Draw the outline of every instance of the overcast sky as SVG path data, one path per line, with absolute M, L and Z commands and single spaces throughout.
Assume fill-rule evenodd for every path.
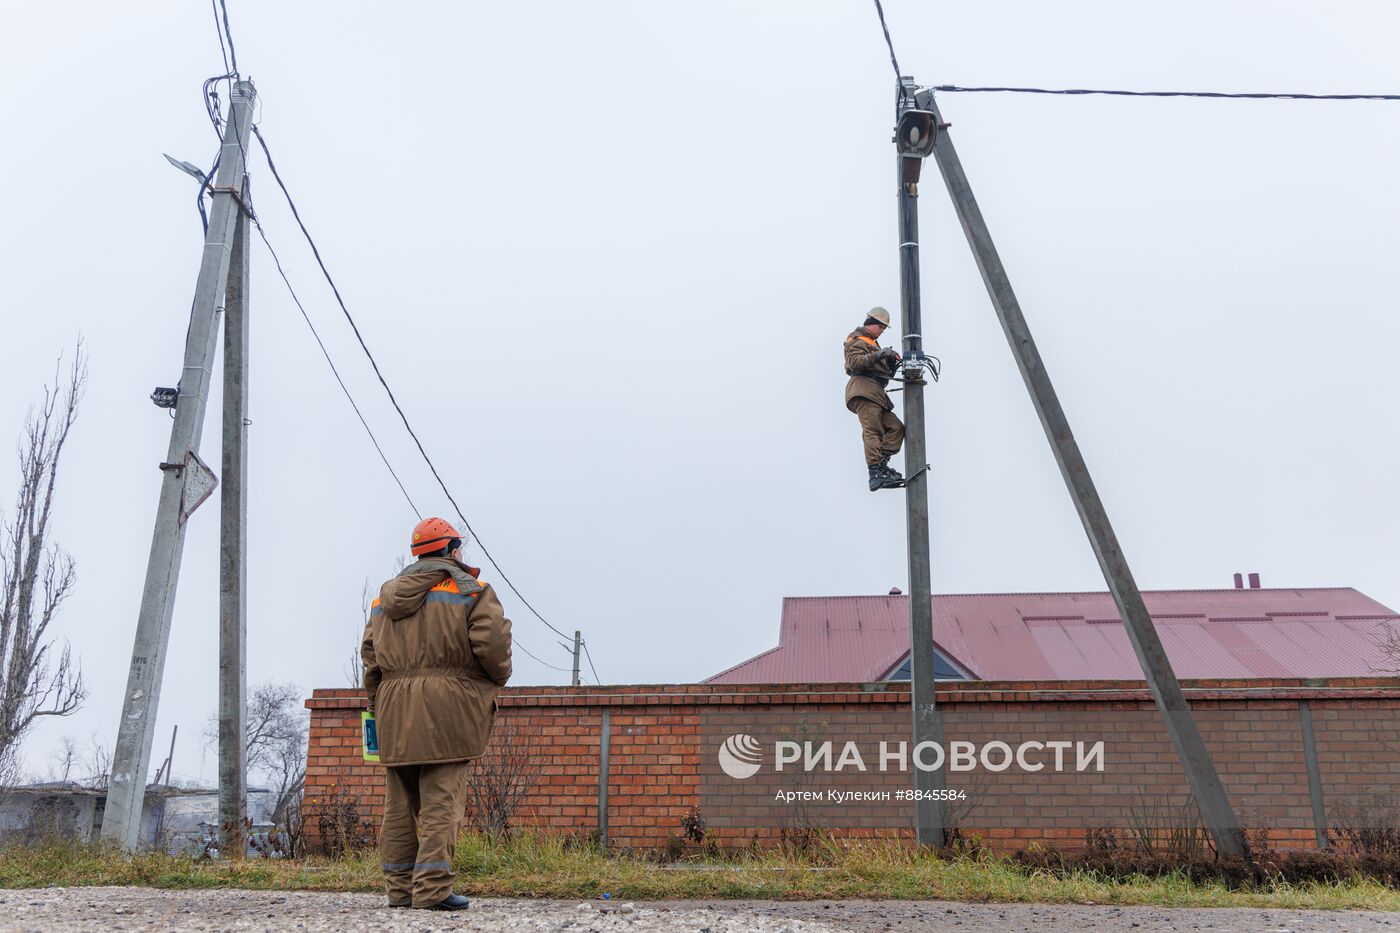
M 240 66 L 260 90 L 259 122 L 364 335 L 476 530 L 526 597 L 561 630 L 582 629 L 603 682 L 693 682 L 776 644 L 783 596 L 878 593 L 906 582 L 902 496 L 868 493 L 856 418 L 844 409 L 840 341 L 872 304 L 898 307 L 891 70 L 871 2 L 228 2 Z M 1229 587 L 1232 572 L 1259 571 L 1266 587 L 1349 586 L 1399 607 L 1396 394 L 1399 104 L 946 95 L 940 101 L 974 188 L 1138 580 L 1145 589 Z M 191 180 L 166 165 L 162 152 L 208 166 L 217 146 L 200 101 L 201 80 L 223 70 L 208 3 L 9 4 L 0 18 L 0 176 L 6 188 L 0 215 L 0 434 L 14 438 L 59 353 L 82 334 L 92 355 L 90 388 L 63 467 L 54 537 L 76 557 L 81 583 L 53 630 L 80 653 L 91 696 L 80 715 L 46 723 L 29 738 L 28 765 L 41 773 L 61 736 L 114 741 L 171 421 L 146 400 L 152 387 L 176 382 L 202 241 Z M 361 585 L 389 574 L 416 520 L 365 437 L 259 243 L 253 255 L 249 678 L 339 687 L 361 628 Z M 939 3 L 887 0 L 901 66 L 924 84 L 1328 92 L 1400 92 L 1399 11 L 1384 2 Z M 1104 585 L 935 171 L 926 172 L 922 203 L 926 346 L 944 359 L 944 380 L 929 393 L 934 588 L 942 592 L 1101 589 Z M 199 737 L 217 699 L 217 504 L 208 504 L 191 521 L 151 768 L 179 724 L 176 776 L 214 778 L 214 757 Z M 254 197 L 272 240 L 351 388 L 425 513 L 449 510 L 371 375 L 260 159 L 253 160 Z M 525 647 L 560 668 L 570 657 L 489 568 Z M 568 677 L 517 654 L 515 683 L 550 683 Z M 216 389 L 201 454 L 219 463 Z M 0 459 L 7 507 L 17 471 Z

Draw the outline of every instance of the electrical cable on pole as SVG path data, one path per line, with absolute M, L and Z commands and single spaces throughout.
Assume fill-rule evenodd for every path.
M 259 218 L 250 201 L 246 201 L 243 207 L 265 245 L 291 297 L 305 321 L 342 391 L 354 410 L 380 457 L 413 511 L 421 519 L 420 513 L 403 483 L 392 466 L 345 383 L 313 323 L 288 278 L 275 249 L 268 238 Z M 557 671 L 568 673 L 567 669 L 546 662 L 526 648 L 516 635 L 513 639 L 513 646 L 544 667 Z
M 218 35 L 225 72 L 227 73 L 231 72 L 228 52 L 225 44 L 223 28 L 220 25 L 220 20 L 218 0 L 211 0 L 211 8 L 213 13 L 216 26 L 216 31 Z
M 557 666 L 544 661 L 528 650 L 521 644 L 516 636 L 512 635 L 512 648 L 518 648 L 528 656 L 540 664 L 553 670 L 565 673 L 570 673 L 569 669 Z
M 874 0 L 875 5 L 880 24 L 888 50 L 897 81 L 903 75 L 898 64 L 890 33 L 887 25 L 881 0 Z
M 601 681 L 597 673 L 592 660 L 591 655 L 588 650 L 587 642 L 585 639 L 582 643 L 584 654 L 594 677 L 596 683 L 601 686 Z
M 422 457 L 462 523 L 506 585 L 534 616 L 558 635 L 564 634 L 540 614 L 509 579 L 471 526 L 413 429 L 377 364 L 345 303 L 296 207 L 290 193 L 277 170 L 266 142 L 257 125 L 251 127 L 257 137 L 269 167 L 341 308 L 371 366 Z M 341 376 L 307 311 L 297 295 L 251 203 L 251 194 L 247 189 L 239 208 L 258 231 L 292 299 L 305 321 L 333 374 L 383 462 L 412 510 L 421 519 L 421 514 L 387 456 Z M 239 75 L 235 46 L 229 22 L 226 0 L 210 0 L 226 73 L 204 81 L 203 95 L 206 112 L 222 146 L 224 131 L 215 84 L 227 79 L 231 90 Z M 545 668 L 567 673 L 567 669 L 545 662 L 522 644 L 516 637 L 513 645 Z M 229 123 L 246 167 L 247 144 L 235 121 Z M 201 184 L 197 202 L 205 231 L 209 222 L 202 201 L 209 186 L 207 181 Z M 217 156 L 207 178 L 213 178 L 220 162 Z
M 481 549 L 482 553 L 511 591 L 533 615 L 555 633 L 565 638 L 570 637 L 551 623 L 526 599 L 501 568 L 472 527 L 428 454 L 385 378 L 326 266 L 315 242 L 302 219 L 295 203 L 276 166 L 260 128 L 254 125 L 253 132 L 261 147 L 267 164 L 314 256 L 360 346 L 385 392 L 437 483 L 453 507 L 456 515 Z
M 1050 89 L 1030 87 L 964 87 L 952 85 L 933 86 L 933 91 L 955 93 L 1007 93 L 1074 96 L 1097 95 L 1136 97 L 1271 100 L 1360 101 L 1400 101 L 1400 94 L 1328 94 L 1306 93 L 1262 93 L 1179 91 L 1146 91 L 1091 89 Z
M 285 284 L 289 293 L 311 332 L 334 377 L 369 437 L 376 451 L 417 518 L 422 518 L 421 512 L 413 501 L 404 484 L 390 463 L 379 442 L 341 376 L 315 326 L 294 290 L 284 270 L 279 257 L 270 242 L 258 218 L 253 216 L 253 223 L 273 260 L 278 272 Z
M 239 72 L 233 38 L 229 25 L 228 14 L 225 0 L 218 0 L 219 6 L 222 11 L 223 19 L 223 29 L 221 37 L 221 49 L 223 36 L 226 36 L 228 47 L 228 57 L 231 62 L 231 67 L 227 69 L 232 72 L 235 77 L 239 76 Z M 216 15 L 216 27 L 219 22 Z

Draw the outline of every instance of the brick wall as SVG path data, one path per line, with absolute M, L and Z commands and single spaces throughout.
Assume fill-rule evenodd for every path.
M 659 848 L 680 832 L 680 821 L 691 806 L 715 804 L 704 775 L 715 759 L 710 736 L 716 722 L 735 725 L 780 713 L 816 717 L 862 729 L 884 729 L 897 738 L 906 732 L 909 714 L 908 684 L 687 685 L 507 688 L 500 696 L 497 735 L 527 736 L 540 775 L 516 820 L 554 833 L 601 834 L 616 848 Z M 1220 680 L 1183 682 L 1204 736 L 1242 821 L 1286 845 L 1315 845 L 1312 790 L 1320 790 L 1332 823 L 1344 801 L 1400 799 L 1400 677 L 1326 680 Z M 1141 681 L 974 682 L 938 684 L 938 701 L 950 725 L 999 738 L 1031 733 L 1039 722 L 1107 722 L 1130 738 L 1123 755 L 1154 782 L 1142 795 L 1185 798 L 1185 783 Z M 1078 846 L 1089 828 L 1125 826 L 1098 794 L 1126 792 L 1076 776 L 988 777 L 1002 784 L 980 786 L 983 803 L 963 817 L 963 828 L 1005 851 L 1039 841 Z M 320 822 L 329 802 L 354 803 L 361 817 L 375 825 L 382 814 L 382 769 L 361 759 L 358 716 L 366 703 L 358 689 L 317 690 L 307 704 L 312 714 L 304 815 L 313 847 L 322 843 Z M 751 825 L 731 815 L 711 822 L 715 837 L 733 844 L 774 839 L 783 829 L 760 817 Z M 1319 781 L 1310 780 L 1302 736 L 1304 715 L 1312 721 Z M 910 836 L 886 824 L 844 826 L 836 832 L 854 836 Z M 503 745 L 494 739 L 488 759 Z M 599 806 L 604 782 L 607 804 Z M 1027 800 L 1036 808 L 1027 820 Z

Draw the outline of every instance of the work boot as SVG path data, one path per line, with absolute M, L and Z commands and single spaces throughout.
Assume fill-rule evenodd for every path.
M 896 482 L 903 483 L 905 479 L 903 475 L 896 470 L 889 466 L 889 457 L 885 457 L 879 462 L 879 467 L 888 478 Z
M 876 491 L 884 486 L 887 480 L 884 470 L 877 464 L 868 466 L 869 480 L 869 491 Z
M 469 899 L 463 896 L 453 893 L 441 902 L 430 906 L 425 909 L 435 910 L 454 911 L 467 909 L 470 903 Z

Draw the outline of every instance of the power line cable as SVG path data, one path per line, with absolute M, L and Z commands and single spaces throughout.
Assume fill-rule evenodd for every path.
M 880 24 L 889 53 L 891 62 L 896 76 L 896 110 L 901 110 L 909 103 L 902 72 L 898 63 L 891 37 L 886 21 L 881 0 L 874 0 Z
M 231 61 L 231 68 L 227 69 L 237 76 L 239 72 L 233 38 L 229 24 L 228 14 L 225 0 L 218 0 L 219 6 L 222 11 L 223 19 L 223 35 L 227 37 L 228 50 Z M 222 45 L 222 35 L 221 37 L 221 47 Z
M 416 516 L 421 519 L 422 515 L 402 481 L 394 469 L 340 374 L 310 317 L 296 293 L 285 272 L 278 255 L 269 240 L 260 222 L 250 214 L 255 227 L 258 231 L 293 301 L 300 312 L 328 365 L 334 377 L 365 430 L 379 456 Z
M 484 554 L 512 591 L 540 621 L 559 634 L 563 634 L 535 610 L 499 567 L 465 518 L 408 422 L 364 341 L 297 210 L 295 203 L 276 169 L 264 138 L 255 124 L 253 127 L 273 175 L 288 202 L 294 216 L 355 335 L 409 433 L 467 530 L 477 542 Z M 333 374 L 383 462 L 415 514 L 421 519 L 421 513 L 391 464 L 341 376 L 310 317 L 295 291 L 252 205 L 250 185 L 245 184 L 241 208 L 257 229 L 289 293 L 305 321 Z M 225 74 L 207 80 L 204 85 L 205 106 L 217 136 L 223 139 L 216 92 L 211 87 L 220 80 L 228 80 L 231 105 L 233 96 L 233 81 L 239 77 L 232 35 L 229 27 L 226 0 L 210 0 L 214 8 L 215 22 L 222 52 L 227 34 L 227 51 L 224 55 Z M 544 661 L 526 648 L 517 638 L 512 638 L 513 646 L 546 668 L 566 673 L 572 671 Z M 233 119 L 227 123 L 233 127 L 245 165 L 244 176 L 247 180 L 247 147 Z M 203 206 L 205 186 L 201 186 L 198 204 L 202 220 L 207 231 L 207 219 Z M 217 156 L 207 177 L 212 181 L 219 162 Z M 220 9 L 223 15 L 223 26 L 219 28 Z
M 1288 100 L 1365 101 L 1400 101 L 1400 94 L 1324 94 L 1302 93 L 1247 93 L 1200 91 L 1143 91 L 1096 89 L 1050 89 L 1030 87 L 965 87 L 950 85 L 932 87 L 937 92 L 962 93 L 1007 93 L 1078 96 L 1091 95 L 1103 95 L 1136 97 L 1234 99 L 1262 100 L 1267 99 Z
M 572 674 L 571 669 L 562 668 L 544 661 L 524 647 L 516 637 L 512 636 L 512 646 L 519 649 L 528 656 L 543 666 L 559 672 Z
M 225 72 L 230 72 L 229 58 L 225 44 L 223 31 L 219 21 L 219 13 L 218 0 L 211 0 L 211 6 L 218 34 L 224 66 Z
M 581 642 L 584 653 L 594 677 L 596 683 L 601 686 L 601 681 L 598 675 L 587 646 L 586 640 Z
M 262 149 L 269 168 L 283 194 L 300 229 L 311 248 L 319 267 L 331 288 L 338 304 L 386 393 L 427 466 L 465 528 L 476 542 L 487 560 L 514 594 L 536 618 L 561 637 L 569 637 L 546 619 L 523 595 L 504 572 L 471 526 L 424 447 L 391 389 L 343 299 L 323 260 L 316 244 L 300 215 L 296 205 L 276 166 L 260 128 L 254 125 L 253 131 Z
M 197 192 L 196 201 L 204 232 L 207 234 L 208 218 L 203 202 L 208 187 L 215 177 L 221 157 L 223 136 L 222 119 L 219 109 L 219 97 L 214 87 L 219 81 L 227 79 L 231 82 L 233 77 L 232 72 L 227 71 L 227 56 L 225 55 L 226 70 L 224 74 L 208 78 L 203 82 L 202 91 L 203 104 L 213 129 L 220 141 L 220 147 L 206 175 L 206 179 Z M 221 50 L 223 47 L 223 31 L 219 31 Z M 217 6 L 215 12 L 216 31 L 218 28 Z M 230 103 L 232 100 L 232 86 L 230 82 Z
M 388 460 L 377 439 L 340 375 L 319 334 L 291 284 L 276 252 L 266 234 L 255 211 L 251 207 L 251 201 L 245 196 L 247 207 L 246 213 L 258 231 L 292 299 L 300 311 L 338 383 L 362 424 L 385 465 L 416 515 L 421 516 L 408 491 Z M 544 667 L 567 673 L 572 672 L 544 661 L 526 648 L 517 638 L 512 637 L 512 645 Z
M 245 185 L 241 209 L 257 230 L 289 294 L 302 316 L 337 382 L 365 430 L 381 460 L 400 489 L 415 515 L 421 519 L 422 515 L 388 458 L 339 372 L 315 326 L 290 281 L 252 205 L 250 182 Z M 232 71 L 206 80 L 204 86 L 206 107 L 216 132 L 222 135 L 217 111 L 211 105 L 211 86 L 221 80 L 234 78 Z M 246 179 L 246 146 L 233 119 L 226 124 L 233 128 L 244 158 Z M 201 186 L 198 201 L 202 221 L 207 231 L 207 217 L 202 204 L 206 186 Z M 207 177 L 212 182 L 219 163 L 217 155 Z M 219 26 L 217 0 L 211 0 L 215 14 L 216 30 Z M 223 32 L 220 28 L 220 43 L 223 48 Z M 229 60 L 225 54 L 226 67 Z
M 895 72 L 897 82 L 901 82 L 903 75 L 898 64 L 890 33 L 887 26 L 884 12 L 881 0 L 874 0 L 880 24 L 889 53 L 891 62 Z
M 941 85 L 931 89 L 939 92 L 956 93 L 1008 93 L 1075 96 L 1098 95 L 1136 97 L 1275 100 L 1364 101 L 1400 101 L 1400 94 L 1335 94 L 1263 92 L 1167 91 L 1142 91 L 1107 89 L 1052 89 L 1033 87 L 965 87 L 953 85 Z M 897 80 L 901 83 L 900 92 L 901 100 L 904 95 L 902 83 L 903 74 L 899 66 L 881 0 L 874 0 L 880 24 Z

